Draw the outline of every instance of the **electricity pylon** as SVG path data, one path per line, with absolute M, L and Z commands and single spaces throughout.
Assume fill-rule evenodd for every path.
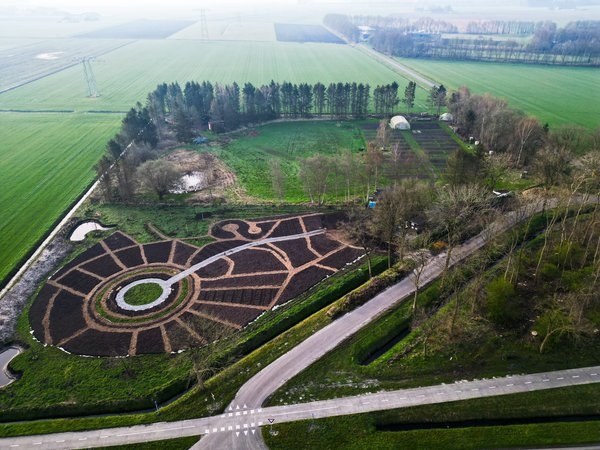
M 84 75 L 86 83 L 88 90 L 88 97 L 93 98 L 101 97 L 100 96 L 95 76 L 91 65 L 91 61 L 99 61 L 94 57 L 82 57 L 80 58 L 76 58 L 76 60 L 81 62 L 83 67 Z

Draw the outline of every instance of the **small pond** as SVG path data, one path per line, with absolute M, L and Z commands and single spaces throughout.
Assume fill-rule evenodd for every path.
M 10 361 L 19 354 L 22 350 L 17 347 L 8 347 L 0 351 L 0 387 L 4 387 L 14 381 L 14 378 L 10 377 L 7 372 L 7 367 Z
M 95 221 L 89 221 L 81 223 L 77 226 L 70 236 L 70 240 L 76 242 L 83 241 L 88 233 L 94 231 L 103 231 L 111 229 L 113 227 L 104 227 L 99 223 Z

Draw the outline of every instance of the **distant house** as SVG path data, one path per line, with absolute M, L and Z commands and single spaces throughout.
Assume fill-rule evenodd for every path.
M 453 115 L 450 113 L 443 113 L 439 118 L 440 121 L 451 122 L 454 120 Z
M 208 129 L 213 132 L 216 133 L 220 133 L 225 131 L 225 122 L 220 120 L 216 121 L 209 121 L 208 124 Z
M 392 117 L 390 121 L 390 127 L 394 129 L 407 130 L 411 129 L 409 121 L 403 116 L 399 115 L 396 116 Z

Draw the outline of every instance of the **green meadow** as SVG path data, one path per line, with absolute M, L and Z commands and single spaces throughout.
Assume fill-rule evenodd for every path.
M 453 91 L 462 86 L 468 86 L 471 92 L 481 94 L 488 93 L 496 97 L 505 98 L 511 107 L 522 110 L 526 113 L 538 117 L 541 122 L 554 126 L 566 124 L 575 124 L 590 128 L 600 127 L 600 104 L 599 73 L 597 68 L 562 67 L 468 62 L 434 61 L 411 59 L 398 60 Z
M 118 129 L 118 120 L 115 116 L 87 114 L 0 113 L 0 177 L 3 187 L 0 191 L 0 246 L 2 257 L 0 268 L 0 280 L 5 278 L 27 254 L 70 205 L 80 196 L 85 187 L 93 181 L 95 173 L 92 168 L 104 150 L 105 143 Z

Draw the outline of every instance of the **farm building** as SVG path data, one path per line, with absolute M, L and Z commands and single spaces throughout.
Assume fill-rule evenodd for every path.
M 453 115 L 449 113 L 443 113 L 439 118 L 439 120 L 449 122 L 453 121 Z
M 409 123 L 407 119 L 403 116 L 398 115 L 393 117 L 392 117 L 390 121 L 390 127 L 394 129 L 407 130 L 411 128 Z

